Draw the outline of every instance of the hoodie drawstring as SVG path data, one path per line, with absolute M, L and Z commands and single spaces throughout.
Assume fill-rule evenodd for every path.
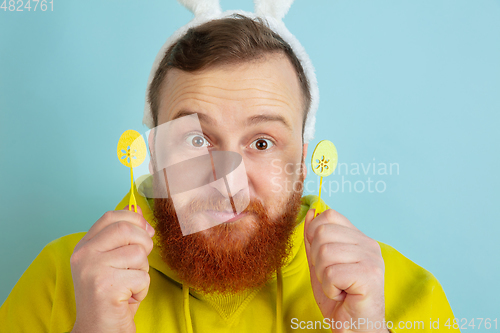
M 276 311 L 277 315 L 276 326 L 277 333 L 281 333 L 282 331 L 282 313 L 283 291 L 283 285 L 282 274 L 281 269 L 277 269 L 277 290 Z
M 187 287 L 183 282 L 182 286 L 183 296 L 183 303 L 184 313 L 186 328 L 187 333 L 193 333 L 189 304 L 189 287 Z
M 276 333 L 282 333 L 282 313 L 283 291 L 283 285 L 282 274 L 281 269 L 277 269 L 277 282 L 276 317 Z M 184 315 L 186 328 L 187 333 L 193 333 L 192 323 L 191 319 L 189 303 L 189 288 L 183 282 L 182 286 Z

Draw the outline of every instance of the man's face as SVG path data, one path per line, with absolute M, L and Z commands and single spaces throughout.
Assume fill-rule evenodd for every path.
M 242 157 L 247 174 L 250 203 L 247 211 L 228 222 L 186 237 L 172 235 L 171 223 L 163 223 L 174 218 L 172 203 L 158 198 L 155 203 L 158 236 L 163 247 L 163 254 L 171 266 L 179 271 L 185 266 L 191 267 L 189 272 L 179 272 L 180 276 L 192 284 L 207 289 L 205 284 L 199 280 L 210 276 L 210 266 L 219 267 L 210 278 L 220 280 L 219 286 L 213 290 L 224 291 L 226 285 L 233 291 L 243 288 L 242 281 L 249 287 L 262 283 L 276 267 L 271 266 L 281 263 L 289 248 L 288 240 L 293 229 L 306 168 L 301 166 L 308 145 L 302 143 L 303 110 L 302 93 L 295 70 L 287 58 L 281 54 L 273 54 L 257 61 L 217 67 L 194 73 L 189 73 L 174 69 L 170 70 L 162 88 L 158 119 L 158 125 L 194 113 L 198 115 L 203 135 L 190 137 L 187 143 L 210 150 L 238 152 Z M 208 263 L 193 262 L 197 256 L 206 256 L 210 253 L 214 259 L 224 257 L 226 262 Z M 233 281 L 224 281 L 224 267 L 233 277 Z M 272 262 L 269 267 L 258 268 Z M 266 256 L 276 256 L 272 261 Z M 256 276 L 257 281 L 252 280 L 252 276 Z
M 197 144 L 203 144 L 210 150 L 221 150 L 238 152 L 242 157 L 247 173 L 250 197 L 264 201 L 271 217 L 277 217 L 281 208 L 279 204 L 283 194 L 292 192 L 292 187 L 300 178 L 302 157 L 306 155 L 307 144 L 302 143 L 303 110 L 301 89 L 294 69 L 289 60 L 282 54 L 272 54 L 259 61 L 208 69 L 202 72 L 190 73 L 174 69 L 167 74 L 166 83 L 163 87 L 159 106 L 158 125 L 192 113 L 197 113 L 205 138 L 199 137 L 193 138 Z M 304 177 L 306 168 L 303 168 Z

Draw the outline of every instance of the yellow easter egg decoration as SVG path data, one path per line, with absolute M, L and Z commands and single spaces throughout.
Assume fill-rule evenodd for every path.
M 118 159 L 119 159 L 121 163 L 128 167 L 134 168 L 142 164 L 145 159 L 147 154 L 147 150 L 145 142 L 141 135 L 137 131 L 133 130 L 126 130 L 121 136 L 118 143 L 117 150 Z
M 327 140 L 321 140 L 315 148 L 312 157 L 311 163 L 313 171 L 315 174 L 321 177 L 326 177 L 333 173 L 337 165 L 338 159 L 338 155 L 337 150 L 335 146 L 331 141 Z

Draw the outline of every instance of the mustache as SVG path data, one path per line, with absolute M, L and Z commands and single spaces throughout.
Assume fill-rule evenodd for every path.
M 249 198 L 243 195 L 231 197 L 232 201 L 225 197 L 219 195 L 219 196 L 198 197 L 190 201 L 183 209 L 185 213 L 191 214 L 199 212 L 208 211 L 233 212 L 233 208 L 242 213 L 251 213 L 259 215 L 265 210 L 262 201 L 256 198 Z

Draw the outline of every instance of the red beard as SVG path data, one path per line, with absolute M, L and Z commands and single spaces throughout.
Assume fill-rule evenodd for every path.
M 275 272 L 285 264 L 291 252 L 292 244 L 291 236 L 296 225 L 296 220 L 300 207 L 302 190 L 292 193 L 282 205 L 283 211 L 277 218 L 271 219 L 268 214 L 266 209 L 260 201 L 252 200 L 244 211 L 247 215 L 239 220 L 231 223 L 224 223 L 200 232 L 183 236 L 179 224 L 174 206 L 171 198 L 163 199 L 155 199 L 153 212 L 155 217 L 155 236 L 162 258 L 171 268 L 177 272 L 179 277 L 186 285 L 204 293 L 237 293 L 247 289 L 260 287 L 270 280 Z M 191 212 L 201 211 L 210 207 L 217 207 L 217 203 L 211 202 L 194 202 L 189 205 Z

